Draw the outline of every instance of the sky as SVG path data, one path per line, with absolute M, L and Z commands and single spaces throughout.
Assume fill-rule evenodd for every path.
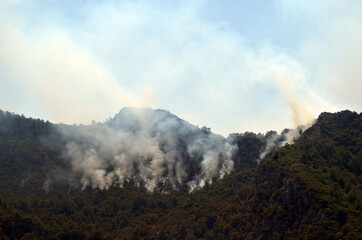
M 226 135 L 230 133 L 250 131 L 261 132 L 291 128 L 311 121 L 324 111 L 333 112 L 348 109 L 358 112 L 362 111 L 362 68 L 360 62 L 362 55 L 362 2 L 355 0 L 302 1 L 280 0 L 271 1 L 195 0 L 169 0 L 71 1 L 65 0 L 31 1 L 0 1 L 0 109 L 31 117 L 44 119 L 55 123 L 88 124 L 93 120 L 102 122 L 113 116 L 123 107 L 148 107 L 167 110 L 195 125 L 210 127 L 213 132 Z

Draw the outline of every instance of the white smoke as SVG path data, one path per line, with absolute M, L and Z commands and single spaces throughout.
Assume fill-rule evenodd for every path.
M 276 146 L 278 147 L 277 141 L 279 140 L 281 136 L 275 132 L 270 135 L 272 136 L 267 137 L 266 140 L 266 145 L 264 150 L 260 155 L 259 160 L 258 158 L 258 163 L 260 163 L 260 160 L 264 159 L 266 155 L 273 151 Z
M 312 126 L 315 122 L 315 120 L 312 120 L 314 121 L 304 125 L 301 125 L 293 129 L 287 129 L 283 131 L 279 134 L 276 132 L 270 132 L 272 133 L 266 135 L 266 145 L 264 149 L 261 153 L 257 162 L 258 164 L 268 155 L 281 147 L 282 147 L 287 144 L 293 144 L 300 138 L 304 131 L 305 131 Z
M 140 108 L 124 108 L 117 114 L 115 118 L 105 123 L 100 123 L 87 126 L 60 126 L 59 130 L 67 144 L 65 150 L 65 158 L 69 160 L 74 174 L 79 176 L 80 185 L 83 189 L 89 186 L 93 188 L 106 189 L 114 185 L 122 186 L 127 182 L 131 182 L 138 186 L 142 185 L 151 192 L 165 182 L 170 182 L 174 188 L 181 185 L 186 181 L 190 181 L 189 185 L 191 191 L 196 188 L 202 187 L 205 182 L 210 182 L 214 179 L 221 178 L 232 171 L 234 162 L 230 159 L 236 147 L 231 145 L 221 136 L 210 133 L 188 123 L 165 111 Z
M 316 94 L 310 83 L 309 70 L 298 58 L 283 50 L 283 46 L 276 46 L 272 43 L 264 42 L 255 42 L 237 31 L 220 22 L 206 21 L 201 13 L 211 1 L 178 1 L 160 7 L 162 1 L 92 1 L 85 4 L 81 1 L 63 4 L 58 1 L 46 1 L 41 6 L 35 1 L 0 1 L 0 77 L 0 107 L 55 122 L 88 124 L 91 120 L 102 121 L 104 116 L 109 116 L 123 106 L 143 106 L 169 109 L 191 122 L 208 124 L 217 132 L 226 135 L 231 132 L 252 131 L 264 131 L 292 125 L 291 110 L 303 118 L 302 112 L 295 112 L 294 105 L 307 106 L 304 102 L 310 102 L 315 109 L 304 108 L 303 112 L 307 111 L 314 115 L 327 110 L 323 105 L 322 94 Z M 321 60 L 317 63 L 318 68 L 325 66 L 328 61 Z M 78 14 L 67 14 L 66 9 Z M 281 118 L 271 118 L 277 113 Z M 288 85 L 293 81 L 291 92 Z M 344 57 L 335 57 L 331 59 L 344 59 Z M 262 119 L 270 118 L 267 122 Z

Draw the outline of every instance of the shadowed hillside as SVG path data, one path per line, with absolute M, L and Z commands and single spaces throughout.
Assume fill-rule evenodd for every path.
M 8 182 L 1 185 L 2 197 L 0 201 L 0 238 L 19 239 L 83 239 L 362 239 L 362 184 L 360 175 L 362 154 L 362 115 L 354 112 L 346 111 L 333 114 L 323 112 L 313 126 L 306 130 L 295 144 L 285 146 L 277 150 L 258 165 L 255 163 L 266 146 L 266 136 L 249 133 L 231 135 L 229 142 L 238 146 L 233 156 L 235 171 L 210 184 L 206 182 L 204 187 L 191 193 L 186 182 L 175 189 L 169 188 L 166 194 L 160 189 L 150 193 L 143 187 L 137 188 L 132 181 L 126 182 L 123 187 L 113 186 L 103 190 L 88 188 L 82 191 L 78 188 L 69 191 L 66 182 L 64 189 L 54 186 L 48 194 L 35 195 L 26 189 L 34 189 L 41 192 L 46 178 L 46 172 L 54 166 L 64 169 L 69 167 L 62 154 L 62 142 L 55 139 L 50 146 L 58 146 L 54 149 L 41 142 L 44 137 L 54 136 L 51 124 L 6 113 L 1 114 L 1 126 L 6 123 L 10 127 L 1 127 L 1 179 Z M 38 172 L 35 176 L 21 185 L 23 177 L 31 171 Z M 23 130 L 16 128 L 20 123 L 24 126 Z M 32 152 L 39 152 L 41 157 Z M 18 130 L 10 131 L 14 127 Z

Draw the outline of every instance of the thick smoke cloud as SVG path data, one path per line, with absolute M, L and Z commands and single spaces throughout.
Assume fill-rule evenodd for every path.
M 64 156 L 69 162 L 73 171 L 73 178 L 78 175 L 82 189 L 88 187 L 106 189 L 114 184 L 122 186 L 127 182 L 131 182 L 138 186 L 143 185 L 150 193 L 161 184 L 170 183 L 174 188 L 187 181 L 190 191 L 202 186 L 207 182 L 211 182 L 216 178 L 221 178 L 233 169 L 232 155 L 235 148 L 221 136 L 213 134 L 206 128 L 201 129 L 188 123 L 165 111 L 142 108 L 123 108 L 114 118 L 105 123 L 95 123 L 89 126 L 59 126 L 58 129 L 66 143 Z
M 86 126 L 57 125 L 57 129 L 65 145 L 64 150 L 64 158 L 69 162 L 71 173 L 66 173 L 61 169 L 56 169 L 50 173 L 43 187 L 47 190 L 51 189 L 51 183 L 55 180 L 68 181 L 71 187 L 92 188 L 106 189 L 113 185 L 122 187 L 126 184 L 133 184 L 139 187 L 144 186 L 150 193 L 157 189 L 165 192 L 170 188 L 178 188 L 186 183 L 190 191 L 200 188 L 218 178 L 222 178 L 233 170 L 234 164 L 233 158 L 237 148 L 231 135 L 227 140 L 223 136 L 214 134 L 207 127 L 199 128 L 163 110 L 155 110 L 147 108 L 123 108 L 115 117 L 104 123 L 96 123 Z M 285 130 L 279 134 L 273 130 L 264 135 L 260 135 L 265 142 L 265 146 L 262 150 L 257 161 L 259 163 L 273 152 L 286 144 L 293 144 L 312 123 Z
M 297 122 L 304 124 L 302 113 L 307 111 L 315 116 L 318 112 L 330 110 L 323 103 L 322 94 L 316 94 L 310 83 L 307 68 L 292 53 L 269 42 L 252 42 L 248 37 L 220 22 L 208 21 L 201 17 L 206 5 L 213 4 L 203 1 L 188 1 L 166 4 L 162 1 L 91 1 L 86 3 L 70 1 L 51 1 L 40 5 L 35 1 L 0 2 L 0 19 L 3 23 L 0 29 L 0 108 L 55 122 L 89 124 L 91 120 L 102 121 L 104 116 L 109 116 L 124 106 L 143 106 L 167 109 L 195 124 L 205 124 L 212 127 L 215 132 L 227 135 L 231 132 L 279 130 L 286 126 L 290 127 Z M 288 88 L 289 82 L 294 82 L 292 92 Z M 290 76 L 281 78 L 286 73 Z M 269 71 L 273 74 L 262 74 Z M 297 104 L 301 105 L 297 108 L 293 108 Z

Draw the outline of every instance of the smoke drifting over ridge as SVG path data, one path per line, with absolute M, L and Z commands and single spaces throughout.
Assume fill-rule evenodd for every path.
M 46 190 L 51 188 L 51 181 L 69 182 L 72 187 L 107 189 L 111 186 L 118 186 L 122 187 L 126 184 L 132 184 L 138 187 L 143 186 L 151 193 L 156 189 L 163 191 L 172 188 L 178 188 L 186 183 L 190 192 L 225 176 L 234 170 L 235 161 L 237 157 L 237 150 L 236 135 L 231 134 L 228 138 L 211 133 L 207 127 L 199 128 L 166 111 L 147 108 L 123 108 L 115 117 L 104 123 L 96 123 L 86 126 L 55 125 L 64 144 L 64 158 L 68 161 L 71 171 L 64 174 L 60 168 L 50 173 L 44 186 Z M 313 125 L 309 124 L 292 129 L 286 129 L 280 134 L 274 131 L 270 131 L 265 135 L 261 134 L 255 135 L 266 144 L 260 150 L 259 158 L 255 160 L 259 163 L 273 152 L 286 144 L 293 144 L 307 128 Z
M 74 174 L 80 176 L 80 184 L 83 189 L 87 187 L 106 189 L 114 184 L 122 186 L 126 182 L 132 182 L 138 186 L 143 185 L 150 193 L 160 184 L 167 183 L 175 187 L 187 181 L 190 191 L 202 186 L 207 182 L 211 183 L 216 178 L 221 178 L 232 171 L 234 162 L 230 159 L 235 149 L 223 136 L 213 134 L 206 128 L 200 129 L 180 119 L 166 111 L 143 108 L 123 108 L 114 118 L 105 123 L 100 123 L 82 127 L 66 126 L 60 125 L 58 129 L 67 143 L 65 150 L 65 158 L 69 160 Z
M 91 120 L 102 121 L 104 116 L 109 116 L 124 106 L 149 107 L 167 109 L 195 124 L 211 126 L 214 131 L 225 136 L 231 132 L 280 130 L 284 127 L 295 127 L 297 122 L 305 124 L 302 114 L 307 111 L 315 115 L 322 111 L 333 111 L 323 102 L 329 100 L 314 84 L 313 68 L 305 66 L 300 57 L 277 43 L 254 40 L 219 21 L 207 21 L 200 13 L 206 9 L 205 5 L 214 4 L 207 1 L 183 1 L 177 4 L 172 3 L 160 8 L 159 1 L 93 1 L 86 4 L 69 1 L 64 10 L 63 2 L 51 1 L 40 5 L 33 1 L 26 1 L 28 7 L 24 7 L 25 1 L 0 2 L 0 17 L 2 21 L 0 45 L 0 108 L 23 113 L 28 116 L 45 119 L 53 122 L 89 124 Z M 329 61 L 323 61 L 317 64 L 318 68 Z M 287 85 L 293 81 L 292 93 Z M 344 59 L 344 57 L 331 57 L 327 59 Z M 294 120 L 291 113 L 300 116 Z M 267 74 L 266 69 L 272 69 Z M 271 117 L 277 114 L 279 118 Z M 359 88 L 353 87 L 354 92 Z
M 303 132 L 307 130 L 309 128 L 314 124 L 315 120 L 307 124 L 298 126 L 298 127 L 291 129 L 286 129 L 279 134 L 277 132 L 273 131 L 267 133 L 265 137 L 266 143 L 264 149 L 260 154 L 259 159 L 257 159 L 257 163 L 259 163 L 267 156 L 276 150 L 282 147 L 286 144 L 292 144 L 299 139 Z

